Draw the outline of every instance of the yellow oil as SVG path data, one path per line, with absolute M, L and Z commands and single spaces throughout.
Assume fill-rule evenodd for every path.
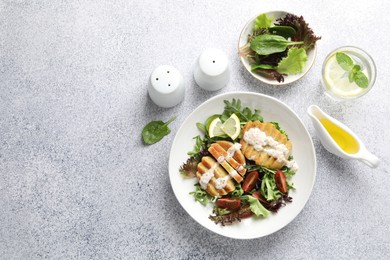
M 344 152 L 351 154 L 357 153 L 359 150 L 359 145 L 355 138 L 353 137 L 347 132 L 343 129 L 333 123 L 329 120 L 325 118 L 321 119 L 320 120 L 320 121 L 333 139 Z

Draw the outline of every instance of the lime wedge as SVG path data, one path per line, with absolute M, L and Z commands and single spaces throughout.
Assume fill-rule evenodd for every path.
M 221 127 L 222 131 L 228 135 L 232 140 L 234 140 L 239 136 L 241 128 L 240 127 L 240 121 L 236 114 L 233 113 L 223 124 Z

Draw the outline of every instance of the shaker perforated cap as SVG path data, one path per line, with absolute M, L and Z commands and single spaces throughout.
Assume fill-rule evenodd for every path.
M 165 107 L 166 108 L 175 106 L 183 100 L 185 91 L 184 85 L 183 78 L 181 74 L 175 67 L 168 65 L 163 65 L 156 68 L 152 73 L 150 79 L 150 83 L 148 87 L 148 92 L 150 97 L 155 104 L 161 107 Z

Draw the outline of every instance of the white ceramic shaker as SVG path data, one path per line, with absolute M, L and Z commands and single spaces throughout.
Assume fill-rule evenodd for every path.
M 218 90 L 222 88 L 228 83 L 230 76 L 230 70 L 227 56 L 222 50 L 213 48 L 209 48 L 202 52 L 197 61 L 195 65 L 194 72 L 194 78 L 197 84 L 202 88 L 206 90 L 213 91 Z
M 185 92 L 185 88 L 184 84 L 183 77 L 179 71 L 175 67 L 167 65 L 163 65 L 156 68 L 152 73 L 150 79 L 150 83 L 148 87 L 148 92 L 150 97 L 155 104 L 161 107 L 167 108 L 172 107 L 178 104 L 183 100 Z

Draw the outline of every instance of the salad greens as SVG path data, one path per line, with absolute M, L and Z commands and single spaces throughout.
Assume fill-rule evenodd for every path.
M 195 200 L 196 201 L 197 201 L 203 205 L 205 205 L 209 202 L 215 202 L 216 198 L 211 196 L 205 191 L 202 189 L 201 188 L 199 184 L 195 184 L 196 190 L 192 192 L 189 193 L 189 194 L 194 196 Z
M 260 14 L 255 21 L 254 29 L 256 30 L 262 28 L 268 28 L 272 26 L 272 24 L 273 18 L 269 18 L 265 15 L 267 14 Z
M 282 36 L 287 39 L 295 35 L 296 33 L 295 29 L 293 27 L 287 26 L 274 26 L 269 28 L 268 29 L 269 33 L 278 35 Z
M 263 216 L 265 217 L 269 215 L 270 211 L 269 211 L 260 203 L 258 199 L 250 195 L 245 195 L 241 197 L 241 199 L 249 203 L 251 211 L 257 216 Z
M 274 79 L 279 82 L 283 82 L 285 76 L 301 73 L 307 62 L 307 51 L 311 50 L 315 46 L 316 42 L 320 37 L 315 36 L 312 30 L 308 25 L 303 18 L 292 14 L 288 14 L 284 17 L 278 19 L 272 25 L 273 18 L 269 17 L 265 14 L 260 14 L 255 20 L 252 33 L 248 38 L 248 43 L 240 49 L 241 55 L 247 57 L 251 66 L 251 70 L 266 77 Z
M 303 42 L 294 42 L 287 40 L 282 36 L 276 35 L 264 34 L 256 37 L 250 44 L 250 48 L 258 54 L 261 55 L 268 55 L 274 53 L 281 52 L 285 51 L 288 46 L 293 45 L 303 44 Z
M 294 47 L 295 48 L 290 48 L 288 51 L 287 57 L 283 58 L 278 65 L 276 69 L 281 73 L 286 74 L 296 74 L 302 72 L 302 70 L 306 63 L 307 59 L 306 51 L 302 48 L 298 48 Z
M 245 167 L 247 173 L 257 171 L 258 173 L 252 183 L 254 188 L 246 188 L 245 183 L 248 178 L 245 178 L 241 183 L 235 182 L 234 190 L 221 198 L 212 196 L 202 189 L 199 183 L 195 184 L 195 190 L 189 193 L 195 200 L 203 205 L 210 203 L 216 203 L 213 208 L 213 214 L 208 217 L 217 224 L 231 223 L 252 215 L 264 217 L 268 216 L 272 212 L 276 212 L 287 203 L 292 201 L 292 198 L 288 196 L 288 191 L 294 189 L 293 184 L 286 180 L 287 191 L 281 191 L 279 187 L 275 176 L 277 171 L 282 171 L 286 179 L 290 179 L 295 174 L 295 170 L 284 166 L 279 170 L 271 169 L 255 164 L 255 162 L 247 159 Z M 239 99 L 224 100 L 225 107 L 222 114 L 213 114 L 203 123 L 196 123 L 197 128 L 204 134 L 194 137 L 195 143 L 193 150 L 188 153 L 189 157 L 179 170 L 184 177 L 196 177 L 198 166 L 204 156 L 209 156 L 209 147 L 218 140 L 233 141 L 227 136 L 222 136 L 210 138 L 208 134 L 211 121 L 217 118 L 224 122 L 234 113 L 240 120 L 241 131 L 245 124 L 250 121 L 259 121 L 264 122 L 259 110 L 253 110 L 243 105 Z M 278 130 L 288 138 L 287 134 L 280 126 L 278 122 L 270 122 Z M 287 160 L 293 160 L 292 155 Z M 239 137 L 242 138 L 242 131 Z M 221 206 L 224 202 L 225 207 Z M 249 174 L 244 175 L 249 177 Z
M 168 135 L 171 131 L 168 127 L 169 124 L 176 119 L 176 116 L 164 123 L 163 121 L 153 121 L 149 123 L 144 127 L 142 131 L 142 135 L 143 141 L 147 144 L 153 144 L 161 140 L 164 136 Z
M 240 120 L 241 124 L 245 124 L 249 121 L 255 121 L 257 120 L 262 122 L 264 118 L 260 115 L 260 111 L 255 109 L 253 113 L 249 107 L 242 107 L 241 102 L 239 99 L 233 99 L 232 102 L 227 101 L 229 100 L 224 100 L 225 106 L 224 112 L 222 114 L 221 118 L 222 122 L 226 121 L 234 112 L 237 115 Z
M 362 72 L 361 67 L 360 65 L 355 65 L 351 57 L 346 54 L 342 52 L 337 52 L 336 55 L 336 59 L 338 63 L 343 69 L 344 70 L 348 72 L 348 76 L 349 80 L 350 83 L 355 82 L 359 87 L 363 88 L 367 88 L 369 84 L 367 76 Z

